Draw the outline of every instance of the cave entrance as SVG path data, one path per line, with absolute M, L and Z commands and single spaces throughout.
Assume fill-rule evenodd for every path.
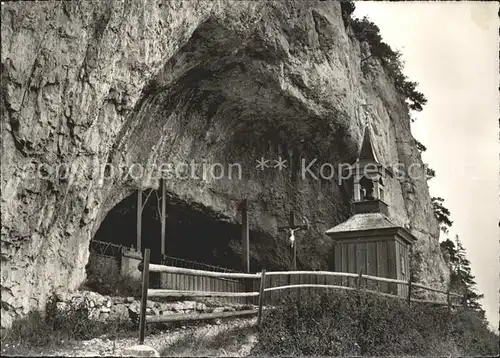
M 192 265 L 198 263 L 197 268 L 210 265 L 237 271 L 242 271 L 241 244 L 241 225 L 224 221 L 214 212 L 200 205 L 193 205 L 172 196 L 166 196 L 166 227 L 165 252 L 168 264 L 175 264 L 174 258 L 181 261 L 190 261 Z M 110 210 L 94 236 L 93 241 L 109 243 L 127 248 L 137 248 L 137 199 L 138 192 L 135 192 L 124 199 Z M 161 196 L 159 190 L 152 190 L 143 193 L 142 229 L 141 251 L 148 247 L 151 251 L 151 263 L 161 263 Z

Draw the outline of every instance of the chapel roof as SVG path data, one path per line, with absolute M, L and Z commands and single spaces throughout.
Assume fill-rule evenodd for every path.
M 366 126 L 364 130 L 364 135 L 363 140 L 358 158 L 361 161 L 368 161 L 372 162 L 379 163 L 379 161 L 373 146 L 371 135 L 370 131 L 368 126 Z

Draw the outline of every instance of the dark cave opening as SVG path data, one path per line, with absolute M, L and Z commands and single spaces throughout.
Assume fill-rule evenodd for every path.
M 226 222 L 218 219 L 216 214 L 203 207 L 193 206 L 172 197 L 167 197 L 166 242 L 166 255 L 183 259 L 240 271 L 242 270 L 241 247 L 241 225 Z M 137 191 L 123 200 L 110 210 L 100 226 L 93 239 L 99 241 L 135 248 L 137 240 L 136 236 L 137 214 Z M 142 234 L 142 250 L 148 247 L 151 251 L 151 263 L 160 263 L 161 259 L 161 197 L 159 191 L 143 192 Z

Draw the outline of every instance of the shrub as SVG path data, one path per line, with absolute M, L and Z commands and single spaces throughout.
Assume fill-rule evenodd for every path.
M 68 340 L 84 340 L 93 338 L 107 333 L 115 325 L 112 323 L 104 322 L 89 318 L 89 309 L 83 302 L 78 306 L 70 308 L 64 312 L 58 311 L 54 299 L 47 304 L 46 322 L 50 327 L 50 331 L 55 332 L 63 332 Z
M 499 351 L 499 338 L 497 334 L 488 329 L 487 323 L 481 313 L 468 309 L 461 308 L 451 319 L 451 334 L 454 338 L 460 350 L 471 356 L 475 356 L 498 355 Z
M 445 307 L 422 304 L 412 304 L 410 309 L 403 300 L 385 298 L 366 293 L 340 291 L 317 295 L 298 301 L 288 298 L 286 304 L 264 315 L 258 342 L 252 353 L 259 355 L 373 355 L 379 356 L 394 355 L 477 355 L 498 354 L 498 336 L 488 330 L 484 323 L 470 317 L 471 313 L 461 310 L 448 313 Z
M 13 322 L 12 326 L 9 330 L 5 330 L 2 335 L 2 346 L 21 344 L 25 347 L 29 347 L 33 346 L 40 347 L 45 347 L 51 344 L 56 337 L 51 334 L 50 326 L 47 323 L 44 316 L 39 311 L 35 311 L 29 313 L 24 317 Z M 61 341 L 63 337 L 57 337 L 59 341 Z

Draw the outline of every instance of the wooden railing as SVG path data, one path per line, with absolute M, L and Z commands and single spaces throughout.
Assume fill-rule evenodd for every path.
M 224 278 L 229 279 L 256 279 L 260 278 L 260 274 L 252 274 L 225 272 L 219 272 L 182 268 L 171 266 L 154 264 L 150 264 L 150 249 L 145 249 L 143 260 L 139 265 L 139 270 L 142 271 L 142 289 L 139 326 L 140 328 L 140 335 L 139 340 L 142 345 L 144 341 L 145 323 L 153 323 L 194 320 L 212 319 L 217 318 L 254 315 L 259 311 L 255 310 L 250 310 L 230 312 L 207 313 L 174 315 L 176 314 L 157 316 L 146 316 L 146 306 L 148 297 L 252 297 L 259 296 L 259 292 L 222 292 L 200 291 L 173 290 L 163 289 L 149 289 L 149 272 L 164 273 L 175 273 L 200 277 Z
M 202 277 L 202 276 L 169 271 L 160 273 L 161 277 L 160 280 L 161 284 L 157 288 L 182 291 L 209 291 L 236 292 L 245 291 L 245 284 L 241 279 L 214 277 Z M 190 261 L 168 256 L 164 256 L 160 264 L 166 266 L 206 271 L 227 272 L 232 272 L 236 273 L 236 271 L 223 267 L 205 264 L 194 261 Z M 246 298 L 234 296 L 235 297 L 218 297 L 217 300 L 220 303 L 245 303 Z
M 191 269 L 149 263 L 150 255 L 150 250 L 146 248 L 143 259 L 138 268 L 142 273 L 142 292 L 139 328 L 140 332 L 139 340 L 141 345 L 144 343 L 145 323 L 161 323 L 177 321 L 198 320 L 229 317 L 257 315 L 257 326 L 260 327 L 264 302 L 264 298 L 267 293 L 284 290 L 316 289 L 320 288 L 329 289 L 355 290 L 392 298 L 405 299 L 409 305 L 413 302 L 447 305 L 448 310 L 457 305 L 452 302 L 452 297 L 463 297 L 458 294 L 449 291 L 445 291 L 408 281 L 365 275 L 361 271 L 357 274 L 353 273 L 322 271 L 283 271 L 267 272 L 263 269 L 261 273 L 248 273 L 220 272 Z M 258 309 L 229 312 L 205 313 L 176 315 L 176 314 L 153 316 L 146 315 L 146 306 L 148 297 L 245 297 L 258 299 Z M 148 289 L 149 272 L 164 273 L 173 273 L 203 277 L 210 277 L 230 279 L 257 280 L 259 288 L 250 292 L 225 292 L 219 291 L 156 289 Z M 290 277 L 298 275 L 310 275 L 322 278 L 326 282 L 328 278 L 346 278 L 355 280 L 355 286 L 316 283 L 312 284 L 292 284 L 266 287 L 266 279 L 275 276 L 283 276 Z M 408 286 L 408 293 L 406 297 L 364 288 L 362 284 L 363 280 Z M 427 300 L 412 298 L 412 291 L 416 288 L 426 290 L 446 295 L 446 301 Z

